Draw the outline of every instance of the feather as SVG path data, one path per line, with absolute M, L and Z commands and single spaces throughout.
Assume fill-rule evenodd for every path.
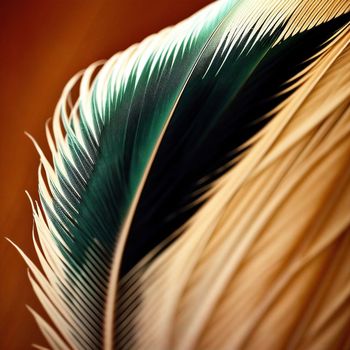
M 349 182 L 346 174 L 349 126 L 349 111 L 346 105 L 349 99 L 349 5 L 347 1 L 323 1 L 289 0 L 279 1 L 221 0 L 210 5 L 179 24 L 155 34 L 104 62 L 97 62 L 72 78 L 64 89 L 46 133 L 52 156 L 52 163 L 33 140 L 40 155 L 39 184 L 40 203 L 32 202 L 35 227 L 33 240 L 43 272 L 20 251 L 30 270 L 29 277 L 34 290 L 52 321 L 52 327 L 34 312 L 34 316 L 52 349 L 136 348 L 145 349 L 241 348 L 258 344 L 264 332 L 273 330 L 283 314 L 274 310 L 291 307 L 290 296 L 277 308 L 277 301 L 283 291 L 310 291 L 314 285 L 303 276 L 304 270 L 321 271 L 334 252 L 334 245 L 348 238 L 344 235 L 349 223 L 344 211 Z M 345 291 L 342 298 L 318 317 L 310 305 L 294 333 L 288 333 L 298 316 L 282 327 L 275 344 L 294 348 L 305 342 L 316 344 L 318 331 L 348 295 Z M 72 102 L 72 92 L 80 81 L 79 98 Z M 333 264 L 341 265 L 346 254 L 339 252 Z M 339 183 L 335 192 L 330 194 L 331 185 L 336 179 Z M 301 212 L 305 213 L 304 219 L 293 223 Z M 321 224 L 314 219 L 319 215 L 325 218 Z M 323 320 L 315 329 L 312 320 Z M 309 200 L 303 199 L 305 191 L 311 194 Z M 339 321 L 338 333 L 345 324 Z M 266 348 L 275 346 L 266 340 Z M 280 237 L 281 227 L 287 232 Z M 314 184 L 323 179 L 316 190 Z

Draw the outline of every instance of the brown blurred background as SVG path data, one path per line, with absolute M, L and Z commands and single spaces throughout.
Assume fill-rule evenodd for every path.
M 32 219 L 30 206 L 24 192 L 26 188 L 36 199 L 38 157 L 30 141 L 24 136 L 24 131 L 31 133 L 45 149 L 44 123 L 52 114 L 57 100 L 64 85 L 73 74 L 98 59 L 107 58 L 152 33 L 183 19 L 211 1 L 205 0 L 146 0 L 106 0 L 86 1 L 58 0 L 54 1 L 40 0 L 1 1 L 0 8 L 0 51 L 0 98 L 1 102 L 0 159 L 1 178 L 0 185 L 0 268 L 1 273 L 0 290 L 0 350 L 29 349 L 31 343 L 46 344 L 35 323 L 25 306 L 29 304 L 42 313 L 42 309 L 36 299 L 27 279 L 26 267 L 16 251 L 3 237 L 8 237 L 18 244 L 30 257 L 35 258 L 31 238 Z

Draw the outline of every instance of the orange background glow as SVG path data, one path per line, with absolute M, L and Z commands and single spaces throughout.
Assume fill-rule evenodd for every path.
M 32 220 L 30 205 L 24 193 L 26 189 L 37 199 L 37 176 L 38 156 L 31 143 L 23 133 L 28 130 L 47 151 L 44 133 L 44 123 L 52 114 L 57 100 L 64 85 L 73 74 L 97 60 L 108 57 L 149 35 L 190 15 L 211 1 L 205 0 L 180 0 L 176 1 L 164 0 L 136 0 L 62 1 L 32 0 L 30 1 L 4 1 L 0 6 L 1 27 L 0 36 L 1 62 L 0 66 L 1 132 L 0 142 L 1 166 L 0 197 L 0 269 L 1 273 L 0 292 L 0 349 L 28 349 L 32 343 L 46 344 L 29 312 L 24 305 L 28 304 L 44 315 L 28 281 L 25 264 L 15 250 L 3 237 L 8 237 L 21 247 L 35 261 L 31 238 Z

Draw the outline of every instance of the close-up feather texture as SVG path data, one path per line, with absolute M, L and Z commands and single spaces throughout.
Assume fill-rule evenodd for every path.
M 64 88 L 52 118 L 45 125 L 50 154 L 46 154 L 29 134 L 40 156 L 38 201 L 31 199 L 34 221 L 32 236 L 39 265 L 8 235 L 28 266 L 29 280 L 47 315 L 42 315 L 29 308 L 51 349 L 179 349 L 350 349 L 350 3 L 346 0 L 218 0 L 181 22 L 152 35 L 105 61 L 98 61 L 75 75 Z

